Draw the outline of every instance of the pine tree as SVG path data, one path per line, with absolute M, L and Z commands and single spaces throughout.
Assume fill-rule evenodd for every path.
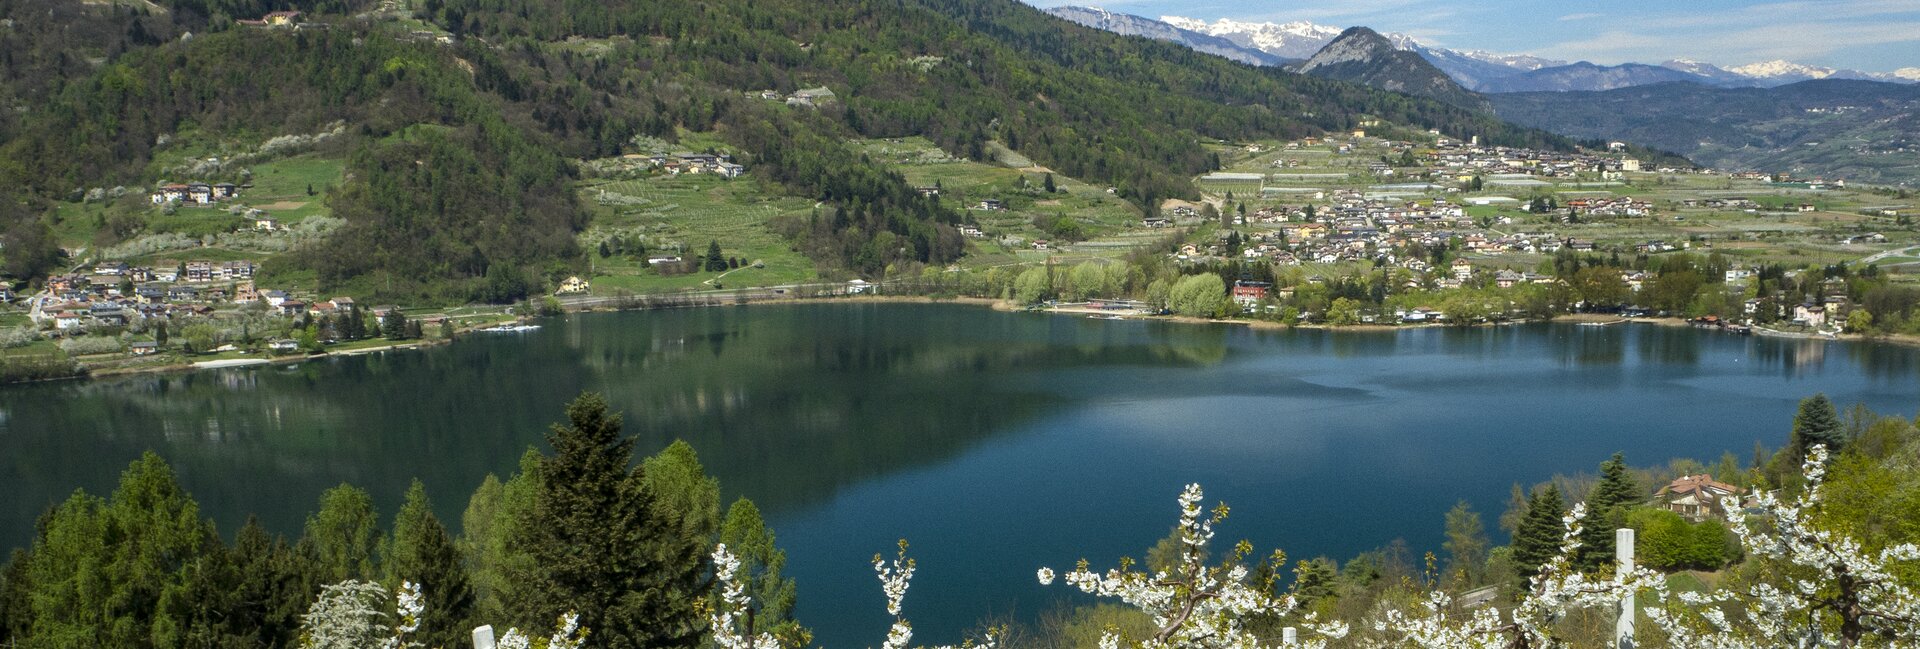
M 251 632 L 261 646 L 293 646 L 299 629 L 300 619 L 320 585 L 313 565 L 301 558 L 284 538 L 272 535 L 252 516 L 236 535 L 230 562 L 239 578 L 233 589 L 232 600 L 237 603 L 233 610 L 221 612 L 233 619 L 227 624 L 238 630 Z
M 1829 452 L 1837 454 L 1845 441 L 1843 428 L 1835 407 L 1824 393 L 1818 393 L 1800 402 L 1794 421 L 1790 444 L 1794 460 L 1805 457 L 1808 450 L 1815 445 L 1825 445 Z
M 786 558 L 784 552 L 777 547 L 775 534 L 765 523 L 756 505 L 746 498 L 740 498 L 729 507 L 719 532 L 718 541 L 725 544 L 742 561 L 741 574 L 745 576 L 747 591 L 755 607 L 752 619 L 754 629 L 768 631 L 785 640 L 799 640 L 811 635 L 793 621 L 791 615 L 796 599 L 796 586 L 794 580 L 783 575 Z M 811 642 L 789 642 L 782 646 L 807 646 Z
M 1053 174 L 1049 172 L 1045 174 L 1043 182 L 1043 188 L 1046 193 L 1055 193 L 1057 188 Z
M 33 592 L 27 573 L 28 559 L 25 550 L 17 548 L 12 551 L 9 561 L 0 570 L 0 639 L 10 639 L 25 638 L 29 631 L 31 599 Z
M 374 553 L 379 538 L 377 513 L 367 492 L 355 486 L 344 483 L 322 494 L 320 510 L 307 519 L 304 534 L 299 544 L 300 551 L 315 562 L 321 582 L 329 584 L 350 579 L 369 579 L 375 576 L 373 567 Z
M 716 240 L 712 240 L 705 256 L 704 266 L 705 270 L 712 272 L 722 271 L 726 270 L 726 264 L 720 247 Z
M 1581 538 L 1583 543 L 1576 558 L 1576 565 L 1583 571 L 1595 571 L 1612 564 L 1615 553 L 1615 530 L 1625 526 L 1625 510 L 1640 501 L 1642 493 L 1629 472 L 1622 454 L 1617 453 L 1601 464 L 1601 479 L 1586 499 L 1587 515 L 1583 523 Z
M 427 614 L 417 636 L 428 646 L 453 647 L 463 643 L 471 626 L 474 598 L 473 589 L 467 573 L 465 556 L 433 513 L 422 483 L 416 479 L 410 487 L 394 522 L 392 540 L 383 549 L 382 567 L 389 587 L 397 587 L 403 580 L 419 584 Z
M 1514 535 L 1513 544 L 1513 556 L 1523 578 L 1530 578 L 1537 574 L 1542 566 L 1558 553 L 1563 534 L 1563 517 L 1567 513 L 1563 498 L 1557 486 L 1549 485 L 1535 491 L 1529 501 L 1526 516 L 1520 523 Z
M 389 340 L 400 340 L 406 338 L 409 331 L 406 318 L 402 312 L 397 309 L 392 309 L 381 321 L 382 335 Z
M 677 521 L 683 536 L 691 543 L 710 544 L 720 528 L 719 485 L 716 479 L 706 475 L 694 449 L 684 441 L 676 440 L 661 452 L 642 461 L 643 484 L 653 495 L 653 503 L 657 516 L 663 520 Z
M 633 467 L 632 439 L 621 435 L 621 418 L 609 412 L 603 397 L 589 392 L 568 405 L 568 424 L 554 426 L 547 437 L 554 453 L 540 462 L 540 483 L 534 511 L 519 549 L 530 556 L 532 569 L 509 599 L 524 611 L 523 626 L 544 627 L 565 612 L 577 612 L 597 645 L 619 649 L 661 649 L 696 646 L 702 637 L 697 603 L 705 597 L 705 546 L 687 543 L 674 523 L 658 518 L 652 492 L 646 488 L 642 470 Z

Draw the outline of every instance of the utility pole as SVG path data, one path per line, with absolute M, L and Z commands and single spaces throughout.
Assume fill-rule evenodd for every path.
M 1631 591 L 1626 591 L 1620 601 L 1615 633 L 1616 649 L 1632 649 L 1635 645 L 1634 638 L 1635 616 L 1635 594 Z M 1615 535 L 1617 570 L 1617 580 L 1621 583 L 1627 582 L 1634 569 L 1634 554 L 1635 532 L 1632 528 L 1616 529 Z

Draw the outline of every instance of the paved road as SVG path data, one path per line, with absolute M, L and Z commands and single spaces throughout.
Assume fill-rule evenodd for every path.
M 1897 256 L 1914 256 L 1915 250 L 1920 250 L 1920 246 L 1910 246 L 1908 247 L 1885 251 L 1868 256 L 1857 262 L 1862 265 L 1871 264 L 1890 257 Z

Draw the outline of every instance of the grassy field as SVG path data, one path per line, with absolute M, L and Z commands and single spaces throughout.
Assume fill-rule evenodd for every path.
M 239 200 L 241 204 L 264 210 L 273 218 L 285 224 L 293 224 L 313 214 L 325 214 L 324 197 L 327 189 L 340 184 L 344 171 L 345 160 L 305 155 L 253 165 L 253 187 L 242 194 Z M 314 195 L 307 194 L 310 187 Z
M 724 255 L 743 259 L 743 267 L 716 281 L 717 272 L 666 276 L 643 266 L 638 255 L 594 256 L 593 293 L 600 294 L 710 288 L 715 281 L 728 287 L 763 286 L 809 281 L 818 277 L 812 262 L 791 248 L 790 244 L 768 226 L 774 218 L 785 215 L 804 217 L 813 209 L 811 200 L 776 195 L 748 178 L 730 180 L 706 175 L 585 182 L 580 189 L 582 203 L 594 211 L 591 226 L 582 236 L 582 245 L 591 251 L 613 236 L 645 242 L 648 255 L 669 254 L 689 259 L 706 251 L 709 242 L 719 242 Z
M 913 186 L 938 188 L 944 204 L 965 211 L 985 233 L 964 263 L 976 266 L 1000 265 L 1028 257 L 1044 260 L 1048 253 L 1000 246 L 1001 238 L 1013 237 L 1025 242 L 1041 239 L 1057 240 L 1056 233 L 1043 230 L 1035 223 L 1070 219 L 1085 241 L 1068 246 L 1079 254 L 1106 256 L 1097 250 L 1105 244 L 1128 241 L 1143 232 L 1138 225 L 1142 214 L 1135 206 L 1106 191 L 1106 185 L 1092 185 L 1058 173 L 1052 174 L 1056 192 L 1049 193 L 1044 190 L 1048 170 L 1036 167 L 1017 168 L 981 163 L 953 157 L 922 137 L 892 139 L 858 140 L 851 145 L 902 174 Z M 988 199 L 1003 201 L 1005 210 L 969 209 Z

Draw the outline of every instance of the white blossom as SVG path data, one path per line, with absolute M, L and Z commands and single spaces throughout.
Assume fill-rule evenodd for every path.
M 1151 637 L 1136 640 L 1135 646 L 1145 649 L 1260 649 L 1268 647 L 1324 648 L 1327 640 L 1344 637 L 1349 630 L 1343 622 L 1320 623 L 1312 614 L 1302 615 L 1300 625 L 1320 636 L 1291 644 L 1259 637 L 1246 624 L 1258 617 L 1276 618 L 1294 613 L 1297 604 L 1292 597 L 1275 598 L 1265 591 L 1246 585 L 1247 569 L 1237 563 L 1251 548 L 1243 541 L 1229 560 L 1220 566 L 1205 565 L 1206 550 L 1214 535 L 1213 524 L 1224 520 L 1228 512 L 1224 505 L 1215 508 L 1210 516 L 1202 511 L 1203 492 L 1198 484 L 1188 485 L 1177 499 L 1181 512 L 1178 531 L 1182 545 L 1180 561 L 1173 571 L 1151 574 L 1135 570 L 1131 561 L 1123 559 L 1119 567 L 1102 573 L 1091 572 L 1085 559 L 1063 577 L 1065 583 L 1089 594 L 1118 599 L 1149 614 L 1157 630 Z M 1118 649 L 1123 639 L 1112 633 L 1102 636 L 1101 649 Z M 1043 568 L 1038 575 L 1043 585 L 1051 583 L 1053 572 Z M 1277 564 L 1284 556 L 1275 554 Z
M 348 580 L 324 586 L 321 592 L 302 619 L 303 646 L 313 649 L 364 649 L 368 647 L 383 646 L 392 640 L 391 627 L 386 623 L 387 615 L 383 610 L 388 594 L 384 587 L 369 581 Z
M 716 576 L 721 593 L 720 604 L 710 613 L 709 622 L 715 644 L 718 649 L 779 649 L 779 644 L 771 634 L 764 632 L 749 636 L 750 631 L 739 630 L 737 621 L 750 606 L 750 598 L 745 591 L 745 584 L 737 577 L 741 562 L 723 543 L 716 546 L 712 556 L 716 571 Z
M 1786 587 L 1767 582 L 1711 593 L 1659 593 L 1662 606 L 1646 608 L 1646 615 L 1679 646 L 1719 648 L 1771 646 L 1822 647 L 1854 647 L 1865 641 L 1882 641 L 1892 647 L 1920 647 L 1920 593 L 1898 581 L 1889 571 L 1889 565 L 1920 560 L 1920 547 L 1907 543 L 1868 553 L 1858 540 L 1818 527 L 1813 520 L 1820 513 L 1828 452 L 1823 445 L 1811 447 L 1802 468 L 1806 487 L 1797 498 L 1785 502 L 1772 493 L 1758 493 L 1748 516 L 1733 497 L 1722 501 L 1731 526 L 1750 560 L 1762 561 L 1785 576 Z M 1739 621 L 1728 618 L 1728 610 L 1741 613 Z M 1748 518 L 1756 518 L 1765 528 L 1751 524 Z
M 1571 561 L 1581 546 L 1580 536 L 1586 512 L 1584 504 L 1577 504 L 1563 520 L 1564 530 L 1559 553 L 1547 562 L 1532 580 L 1524 598 L 1504 614 L 1497 606 L 1486 606 L 1464 616 L 1455 614 L 1451 596 L 1442 591 L 1429 592 L 1416 613 L 1389 609 L 1374 624 L 1375 629 L 1391 637 L 1384 646 L 1429 649 L 1476 649 L 1557 647 L 1564 644 L 1551 633 L 1552 625 L 1570 610 L 1615 605 L 1628 595 L 1644 589 L 1656 588 L 1663 582 L 1659 574 L 1644 567 L 1608 578 L 1595 579 L 1574 569 Z

